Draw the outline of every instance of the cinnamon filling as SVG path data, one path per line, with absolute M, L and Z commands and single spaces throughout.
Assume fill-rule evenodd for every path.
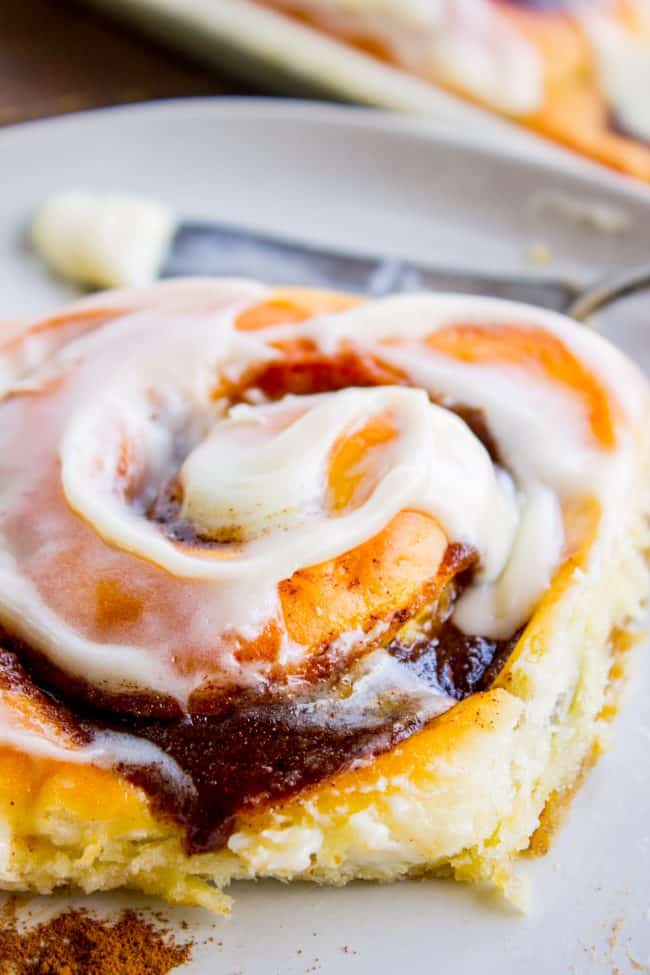
M 171 780 L 155 765 L 123 765 L 119 771 L 149 794 L 155 809 L 184 828 L 186 852 L 197 853 L 220 849 L 229 838 L 237 815 L 289 797 L 351 766 L 385 752 L 420 729 L 429 720 L 417 697 L 398 691 L 346 716 L 339 681 L 304 687 L 300 694 L 239 692 L 223 700 L 208 713 L 190 713 L 166 719 L 148 716 L 135 699 L 131 715 L 118 714 L 84 703 L 69 703 L 60 691 L 39 690 L 14 653 L 4 652 L 0 659 L 3 677 L 15 688 L 21 687 L 80 742 L 91 743 L 98 732 L 123 732 L 151 742 L 173 759 L 185 774 L 183 779 Z M 469 582 L 476 556 L 469 550 L 455 551 L 452 545 L 447 557 L 456 560 L 460 571 L 418 622 L 409 621 L 387 647 L 389 654 L 431 686 L 458 700 L 487 687 L 495 678 L 516 643 L 519 634 L 504 642 L 463 635 L 450 620 L 455 602 Z
M 37 651 L 6 634 L 4 644 L 9 650 L 0 659 L 0 674 L 41 702 L 78 740 L 91 743 L 98 732 L 122 732 L 153 743 L 176 763 L 185 775 L 172 780 L 155 764 L 119 766 L 123 774 L 148 793 L 155 808 L 183 827 L 187 852 L 195 853 L 218 849 L 227 841 L 237 815 L 295 795 L 307 787 L 388 750 L 432 720 L 417 693 L 398 687 L 347 713 L 345 683 L 350 662 L 381 646 L 406 675 L 417 675 L 419 683 L 458 701 L 490 685 L 504 664 L 518 637 L 500 641 L 462 634 L 451 621 L 455 603 L 470 582 L 477 563 L 477 552 L 460 545 L 450 545 L 438 575 L 444 582 L 423 610 L 422 601 L 400 610 L 383 625 L 379 639 L 366 635 L 360 656 L 322 646 L 315 655 L 313 667 L 290 684 L 270 686 L 264 691 L 234 690 L 191 700 L 189 713 L 139 694 L 113 699 L 78 679 L 54 670 Z M 284 363 L 267 366 L 227 396 L 231 402 L 244 401 L 252 390 L 270 400 L 286 395 L 329 391 L 351 385 L 393 385 L 406 380 L 381 362 L 344 352 L 338 359 L 321 357 L 308 350 L 299 350 Z M 202 538 L 190 522 L 181 518 L 182 494 L 179 479 L 174 474 L 143 507 L 143 513 L 176 542 L 199 546 L 225 544 Z M 497 464 L 500 454 L 480 410 L 443 402 L 467 423 Z

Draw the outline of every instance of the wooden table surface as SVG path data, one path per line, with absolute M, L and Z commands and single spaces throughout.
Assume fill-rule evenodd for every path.
M 90 108 L 156 98 L 205 94 L 250 93 L 238 85 L 98 15 L 69 0 L 0 0 L 0 125 Z

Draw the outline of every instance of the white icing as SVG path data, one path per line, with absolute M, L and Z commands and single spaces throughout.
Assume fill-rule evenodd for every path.
M 495 298 L 429 293 L 394 296 L 363 304 L 337 315 L 315 317 L 302 324 L 268 329 L 263 333 L 270 344 L 292 336 L 312 339 L 324 352 L 334 354 L 342 339 L 350 340 L 355 346 L 380 352 L 382 359 L 415 367 L 418 360 L 424 369 L 436 369 L 435 382 L 442 378 L 445 367 L 455 371 L 458 382 L 467 368 L 474 377 L 474 401 L 480 404 L 483 391 L 480 387 L 486 378 L 486 366 L 470 366 L 442 357 L 423 355 L 423 348 L 415 343 L 438 330 L 457 323 L 486 325 L 535 327 L 554 335 L 588 368 L 595 374 L 621 405 L 631 422 L 640 422 L 647 406 L 647 383 L 637 367 L 606 339 L 563 315 L 534 306 Z M 519 386 L 512 396 L 526 398 L 533 387 L 530 374 L 526 370 L 504 364 L 495 369 L 494 375 L 507 378 L 507 386 L 519 379 Z M 540 378 L 534 385 L 549 399 L 563 395 L 562 391 Z M 506 388 L 502 380 L 501 414 L 508 412 Z M 470 392 L 470 383 L 464 383 L 462 393 Z M 565 399 L 563 408 L 571 410 L 569 400 Z M 493 418 L 489 407 L 486 411 L 490 424 Z M 517 409 L 525 405 L 517 401 Z M 579 417 L 575 422 L 583 426 Z
M 117 193 L 102 194 L 73 190 L 56 195 L 44 203 L 36 215 L 32 227 L 32 239 L 37 252 L 54 272 L 80 284 L 103 288 L 143 285 L 155 280 L 173 233 L 175 221 L 170 209 L 155 200 Z
M 496 583 L 484 582 L 470 588 L 461 597 L 454 610 L 454 622 L 462 631 L 504 640 L 513 634 L 513 620 L 522 622 L 532 614 L 541 594 L 551 582 L 563 544 L 563 527 L 558 497 L 547 487 L 536 483 L 529 491 L 521 515 L 518 531 L 506 566 Z
M 595 48 L 598 60 L 600 82 L 605 95 L 613 108 L 617 119 L 626 132 L 641 139 L 650 141 L 650 8 L 647 13 L 648 36 L 635 36 L 613 17 L 597 10 L 585 11 L 582 17 L 583 24 Z
M 444 6 L 444 19 L 436 21 L 433 28 L 430 55 L 432 68 L 448 83 L 459 87 L 503 111 L 516 115 L 528 115 L 540 109 L 543 99 L 543 70 L 540 56 L 532 44 L 515 30 L 492 4 L 479 0 L 449 0 Z
M 301 724 L 327 725 L 332 728 L 354 727 L 358 722 L 359 715 L 363 714 L 365 727 L 384 725 L 389 705 L 408 701 L 412 710 L 418 712 L 422 720 L 429 720 L 449 709 L 454 700 L 419 676 L 412 670 L 403 666 L 384 649 L 377 649 L 359 660 L 347 676 L 346 684 L 347 692 L 341 695 L 341 687 L 324 697 L 298 707 Z
M 479 550 L 486 575 L 496 576 L 502 570 L 518 517 L 508 476 L 497 477 L 485 449 L 458 417 L 430 402 L 424 390 L 384 387 L 372 389 L 353 389 L 307 397 L 288 397 L 271 406 L 240 408 L 191 454 L 182 468 L 186 513 L 209 533 L 228 527 L 231 520 L 251 533 L 251 539 L 262 543 L 275 567 L 276 582 L 286 577 L 286 559 L 304 566 L 326 560 L 369 539 L 399 511 L 414 506 L 435 516 L 453 537 Z M 398 442 L 368 502 L 350 513 L 325 520 L 323 509 L 330 453 L 337 440 L 361 427 L 365 420 L 388 413 L 398 423 Z M 268 420 L 286 411 L 292 414 L 299 409 L 299 418 L 275 436 L 247 438 L 246 431 L 267 427 Z M 279 552 L 276 537 L 271 549 L 262 536 L 284 531 Z M 226 565 L 229 574 L 239 566 L 232 561 Z
M 248 684 L 264 677 L 263 663 L 240 664 L 224 635 L 251 640 L 279 613 L 277 584 L 298 570 L 339 556 L 380 532 L 398 511 L 408 508 L 432 514 L 450 540 L 475 546 L 481 556 L 481 571 L 457 607 L 455 620 L 465 631 L 507 637 L 529 617 L 562 558 L 561 502 L 586 493 L 601 497 L 605 511 L 614 510 L 623 489 L 633 443 L 631 430 L 647 409 L 647 389 L 637 370 L 601 338 L 555 314 L 491 299 L 427 295 L 390 298 L 305 322 L 244 333 L 234 328 L 237 314 L 269 293 L 261 286 L 245 282 L 185 282 L 140 295 L 109 297 L 117 317 L 95 331 L 79 333 L 29 378 L 34 388 L 58 376 L 61 385 L 41 436 L 26 443 L 8 422 L 0 428 L 0 456 L 6 459 L 0 482 L 0 615 L 15 633 L 35 642 L 54 662 L 105 688 L 149 688 L 184 700 L 207 676 Z M 91 630 L 59 616 L 22 568 L 32 542 L 6 534 L 11 512 L 38 487 L 42 470 L 59 459 L 61 487 L 68 504 L 105 542 L 100 557 L 129 575 L 119 560 L 126 552 L 174 583 L 173 608 L 152 602 L 138 624 L 137 639 L 127 627 L 122 641 L 101 642 Z M 446 324 L 471 323 L 536 326 L 556 335 L 615 395 L 618 413 L 616 450 L 604 450 L 595 442 L 580 397 L 523 364 L 472 364 L 437 353 L 420 341 Z M 277 342 L 303 337 L 327 354 L 335 352 L 343 340 L 401 369 L 420 390 L 401 387 L 352 389 L 227 409 L 213 391 L 225 374 L 232 380 L 255 364 L 282 357 Z M 367 498 L 355 507 L 331 511 L 327 499 L 329 463 L 334 446 L 375 417 L 389 417 L 396 435 L 386 443 Z M 185 491 L 184 514 L 207 535 L 242 531 L 237 543 L 216 549 L 192 549 L 174 542 L 142 514 L 150 496 L 140 499 L 133 484 L 160 484 L 179 470 Z M 493 465 L 483 446 L 459 418 L 431 402 L 425 392 L 483 410 L 512 478 Z M 66 542 L 66 526 L 48 511 L 40 511 L 36 566 L 45 570 Z M 306 650 L 285 638 L 277 658 L 282 665 L 298 662 Z M 211 651 L 199 670 L 177 664 L 206 646 Z M 172 610 L 179 613 L 176 627 L 163 632 L 159 617 Z M 103 561 L 81 568 L 101 578 Z M 186 437 L 189 445 L 179 460 L 178 445 Z
M 464 631 L 499 638 L 508 636 L 529 617 L 560 559 L 563 542 L 560 501 L 589 492 L 608 500 L 607 507 L 615 509 L 611 495 L 621 483 L 621 471 L 627 467 L 630 444 L 622 445 L 613 458 L 592 443 L 579 402 L 564 389 L 517 366 L 468 364 L 441 355 L 423 355 L 418 340 L 451 323 L 494 322 L 507 325 L 538 325 L 561 338 L 565 345 L 617 394 L 633 422 L 640 422 L 647 405 L 647 390 L 636 369 L 605 341 L 559 315 L 494 299 L 470 299 L 459 296 L 411 296 L 384 299 L 381 303 L 360 306 L 340 316 L 311 320 L 293 331 L 316 341 L 323 349 L 333 352 L 344 336 L 403 370 L 416 385 L 460 403 L 482 409 L 506 463 L 517 481 L 520 518 L 504 571 L 495 582 L 481 576 L 460 601 L 454 620 Z M 283 330 L 277 329 L 273 338 L 280 338 Z M 400 339 L 398 344 L 384 344 L 392 339 Z
M 309 10 L 323 27 L 345 36 L 371 36 L 384 43 L 403 67 L 432 73 L 435 79 L 460 88 L 503 111 L 517 115 L 530 114 L 539 108 L 543 99 L 543 70 L 539 54 L 533 45 L 523 37 L 494 4 L 484 0 L 339 0 L 269 0 L 279 8 Z
M 107 731 L 96 733 L 88 744 L 80 744 L 67 737 L 55 723 L 43 718 L 30 717 L 27 721 L 23 716 L 21 710 L 11 703 L 11 695 L 5 695 L 0 690 L 0 745 L 40 758 L 75 764 L 88 764 L 105 768 L 112 768 L 121 764 L 138 768 L 156 766 L 165 778 L 186 790 L 194 791 L 193 782 L 171 757 L 151 742 L 130 734 Z

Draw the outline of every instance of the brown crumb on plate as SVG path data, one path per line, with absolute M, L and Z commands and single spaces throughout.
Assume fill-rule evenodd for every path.
M 618 943 L 619 934 L 621 929 L 624 922 L 624 917 L 619 917 L 612 925 L 609 940 L 609 945 L 611 950 L 615 949 Z
M 650 968 L 646 965 L 640 962 L 632 956 L 630 952 L 626 948 L 626 954 L 631 967 L 634 971 L 646 974 L 650 972 Z
M 528 258 L 531 264 L 540 267 L 544 267 L 551 263 L 552 259 L 552 254 L 550 246 L 547 243 L 539 241 L 531 245 L 528 252 Z

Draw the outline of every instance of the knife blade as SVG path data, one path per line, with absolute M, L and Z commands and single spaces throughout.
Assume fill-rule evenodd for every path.
M 526 302 L 559 311 L 566 310 L 580 294 L 580 288 L 568 281 L 515 275 L 502 275 L 454 269 L 436 268 L 405 260 L 376 256 L 350 254 L 216 223 L 182 222 L 176 229 L 162 266 L 161 277 L 203 275 L 249 276 L 265 281 L 335 289 L 377 297 L 390 294 L 431 290 L 495 296 Z

